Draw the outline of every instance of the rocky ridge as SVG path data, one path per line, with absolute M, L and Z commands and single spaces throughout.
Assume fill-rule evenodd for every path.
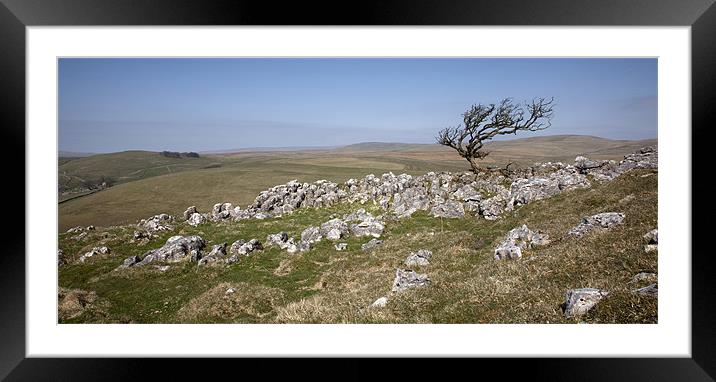
M 646 147 L 636 153 L 627 155 L 620 161 L 594 161 L 581 156 L 575 158 L 574 165 L 557 162 L 538 163 L 531 167 L 511 172 L 508 176 L 496 172 L 472 173 L 431 172 L 420 176 L 388 173 L 378 176 L 371 174 L 361 179 L 350 179 L 342 184 L 321 180 L 311 183 L 301 183 L 296 180 L 262 191 L 246 209 L 224 202 L 215 204 L 211 212 L 200 214 L 193 205 L 184 212 L 184 219 L 194 226 L 208 221 L 262 219 L 289 214 L 300 208 L 319 208 L 333 205 L 337 203 L 364 204 L 369 202 L 379 206 L 386 214 L 399 219 L 409 217 L 417 211 L 428 211 L 431 216 L 445 218 L 459 218 L 470 214 L 488 219 L 497 219 L 503 214 L 526 204 L 553 196 L 565 191 L 590 187 L 593 182 L 609 181 L 621 174 L 635 168 L 658 168 L 658 152 L 656 147 Z M 147 230 L 156 230 L 169 223 L 154 217 L 146 221 Z M 334 231 L 330 237 L 336 237 L 338 232 Z

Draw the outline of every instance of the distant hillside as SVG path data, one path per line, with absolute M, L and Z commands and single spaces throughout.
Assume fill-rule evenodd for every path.
M 230 149 L 214 150 L 203 151 L 199 154 L 225 154 L 244 153 L 267 152 L 287 152 L 310 151 L 321 151 L 333 149 L 340 146 L 292 146 L 290 147 L 254 147 Z
M 501 141 L 486 142 L 485 149 L 491 154 L 482 161 L 486 166 L 495 165 L 502 165 L 512 162 L 517 165 L 530 165 L 535 162 L 556 161 L 571 162 L 577 155 L 583 155 L 595 159 L 618 159 L 645 146 L 658 144 L 656 139 L 640 140 L 613 140 L 591 136 L 569 135 L 557 135 L 525 138 Z M 367 142 L 345 146 L 334 151 L 336 152 L 367 157 L 393 158 L 429 160 L 447 166 L 462 166 L 464 161 L 453 149 L 436 144 L 413 144 L 374 142 Z
M 63 158 L 74 158 L 85 157 L 93 155 L 96 155 L 93 153 L 80 152 L 64 151 L 59 151 L 58 153 L 58 157 Z
M 58 189 L 61 193 L 71 191 L 84 191 L 96 183 L 106 181 L 112 185 L 155 176 L 194 169 L 198 169 L 217 165 L 216 158 L 166 157 L 157 152 L 141 151 L 126 151 L 117 153 L 95 155 L 67 160 L 63 158 L 59 161 L 58 174 Z
M 608 155 L 619 152 L 625 148 L 640 147 L 647 145 L 656 145 L 657 139 L 635 140 L 614 140 L 592 136 L 578 135 L 554 135 L 513 139 L 509 140 L 486 142 L 485 147 L 490 151 L 523 151 L 527 149 L 534 154 L 543 153 L 547 156 L 554 153 L 553 149 L 577 153 L 602 153 Z M 435 143 L 424 144 L 418 143 L 374 142 L 363 142 L 337 148 L 336 151 L 347 151 L 351 152 L 362 151 L 374 152 L 379 151 L 443 151 L 452 152 L 453 150 Z
M 393 142 L 364 142 L 345 146 L 335 149 L 338 151 L 405 151 L 427 149 L 442 149 L 442 146 L 435 144 L 398 143 Z

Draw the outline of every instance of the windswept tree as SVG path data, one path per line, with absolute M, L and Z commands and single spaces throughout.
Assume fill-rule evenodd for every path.
M 484 143 L 499 135 L 515 134 L 519 131 L 534 131 L 543 130 L 551 126 L 554 99 L 537 98 L 523 104 L 515 104 L 511 98 L 505 98 L 500 103 L 487 105 L 479 104 L 473 105 L 463 115 L 463 124 L 453 128 L 444 128 L 436 137 L 437 143 L 450 147 L 456 150 L 460 156 L 466 159 L 475 173 L 480 171 L 479 161 L 485 158 L 490 153 L 484 149 Z

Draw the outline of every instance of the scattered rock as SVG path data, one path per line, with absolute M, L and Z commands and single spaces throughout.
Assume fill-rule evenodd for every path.
M 289 238 L 288 234 L 285 232 L 280 232 L 276 234 L 271 234 L 267 236 L 266 241 L 266 246 L 278 246 L 280 249 L 285 250 L 290 253 L 295 253 L 299 250 L 293 238 Z
M 211 216 L 211 220 L 217 221 L 231 218 L 235 216 L 235 212 L 233 204 L 224 202 L 226 203 L 218 203 L 213 206 Z
M 658 250 L 658 229 L 652 229 L 654 230 L 650 231 L 643 236 L 647 244 L 645 246 L 645 250 L 646 252 L 650 252 Z
M 479 205 L 479 212 L 485 219 L 490 220 L 494 220 L 498 219 L 503 212 L 506 206 L 506 203 L 504 197 L 500 195 L 497 195 L 482 201 Z
M 619 162 L 611 161 L 593 161 L 583 157 L 576 158 L 575 163 L 575 167 L 583 174 L 592 176 L 599 181 L 608 181 L 612 180 L 623 173 L 635 168 L 643 168 L 658 169 L 658 153 L 654 147 L 644 147 L 636 153 L 626 155 L 623 160 Z
M 588 217 L 584 218 L 584 223 L 595 226 L 598 226 L 602 228 L 610 228 L 618 224 L 621 224 L 624 218 L 624 213 L 608 212 L 606 213 L 602 213 Z
M 408 289 L 413 288 L 425 286 L 429 284 L 430 280 L 427 274 L 419 274 L 411 270 L 397 269 L 396 274 L 391 291 L 395 293 L 403 292 Z
M 465 216 L 464 208 L 462 203 L 452 200 L 448 200 L 443 202 L 437 203 L 431 208 L 430 214 L 435 217 L 450 218 L 460 218 Z
M 494 252 L 494 257 L 496 260 L 509 259 L 518 259 L 522 257 L 522 250 L 531 248 L 534 245 L 545 245 L 550 243 L 548 235 L 532 231 L 525 225 L 510 230 L 506 237 L 498 246 Z
M 319 227 L 312 226 L 305 229 L 301 234 L 301 242 L 309 244 L 320 242 L 322 240 L 323 236 Z
M 75 227 L 71 228 L 66 231 L 68 233 L 78 233 L 84 231 L 84 228 L 80 226 Z
M 153 238 L 157 236 L 143 230 L 138 230 L 140 231 L 134 231 L 131 242 L 137 242 L 144 243 Z
M 173 229 L 169 224 L 173 219 L 172 215 L 164 214 L 158 214 L 160 215 L 155 215 L 147 219 L 143 219 L 137 224 L 149 233 L 153 233 L 172 230 Z
M 587 158 L 583 156 L 577 156 L 575 159 L 575 166 L 579 171 L 579 172 L 583 174 L 587 174 L 591 170 L 599 168 L 607 164 L 607 161 L 594 161 Z
M 223 260 L 227 255 L 226 251 L 227 243 L 222 243 L 213 246 L 210 252 L 204 256 L 198 261 L 198 265 L 203 265 L 207 264 L 216 263 Z
M 84 263 L 87 259 L 96 255 L 103 255 L 108 254 L 110 253 L 110 249 L 105 246 L 101 246 L 103 247 L 94 247 L 91 251 L 87 252 L 80 257 L 78 261 L 82 263 Z
M 249 256 L 252 252 L 263 249 L 263 247 L 259 240 L 255 239 L 252 239 L 247 242 L 243 240 L 238 240 L 234 242 L 231 246 L 229 251 L 231 256 L 226 262 L 231 264 L 239 260 L 240 256 Z
M 611 212 L 606 212 L 583 218 L 581 223 L 573 228 L 568 233 L 568 235 L 579 237 L 595 229 L 606 229 L 622 223 L 625 216 L 623 213 Z
M 579 289 L 574 289 L 567 291 L 565 295 L 564 314 L 567 318 L 584 315 L 586 313 L 596 305 L 600 300 L 608 295 L 608 292 L 599 289 L 591 288 L 583 288 Z
M 641 272 L 637 274 L 632 278 L 631 283 L 645 282 L 656 282 L 658 277 L 656 273 L 648 272 Z
M 370 251 L 379 245 L 382 244 L 382 241 L 374 238 L 368 242 L 361 245 L 361 247 L 362 251 L 366 252 Z
M 321 235 L 327 239 L 333 241 L 339 240 L 346 235 L 349 231 L 348 224 L 344 221 L 338 218 L 334 218 L 322 224 L 320 228 Z
M 299 250 L 298 245 L 295 243 L 293 238 L 289 238 L 285 245 L 285 249 L 286 249 L 288 253 L 292 254 L 298 252 Z
M 58 249 L 57 254 L 57 263 L 58 267 L 62 266 L 67 264 L 68 262 L 62 249 Z
M 348 246 L 347 243 L 338 243 L 334 246 L 337 251 L 342 251 L 346 250 Z
M 123 264 L 119 266 L 120 269 L 124 268 L 128 268 L 132 266 L 133 266 L 141 261 L 141 257 L 135 255 L 127 258 L 123 261 Z
M 428 250 L 421 249 L 416 252 L 411 252 L 409 256 L 406 258 L 405 263 L 406 266 L 425 266 L 429 265 L 429 260 L 432 256 L 432 252 Z
M 204 240 L 198 236 L 173 236 L 166 241 L 165 245 L 160 248 L 146 252 L 142 257 L 140 261 L 129 266 L 139 266 L 158 261 L 165 262 L 176 262 L 184 260 L 196 261 L 201 260 L 202 254 L 201 250 L 206 246 Z M 128 258 L 125 263 L 129 260 Z
M 307 242 L 303 241 L 301 241 L 294 247 L 296 247 L 296 251 L 293 251 L 289 248 L 288 251 L 290 253 L 294 253 L 297 251 L 300 252 L 306 252 L 310 250 L 311 248 L 311 244 Z
M 639 289 L 632 291 L 637 294 L 645 295 L 649 296 L 658 297 L 658 285 L 659 284 L 655 283 Z
M 272 217 L 272 215 L 268 213 L 262 212 L 258 212 L 253 215 L 253 218 L 260 220 L 266 219 Z
M 192 215 L 198 212 L 196 206 L 190 206 L 184 211 L 183 216 L 185 221 L 189 219 Z
M 382 308 L 386 306 L 388 302 L 388 301 L 387 297 L 381 297 L 379 298 L 371 304 L 371 307 Z
M 328 240 L 333 241 L 337 241 L 341 239 L 342 235 L 340 231 L 336 229 L 331 229 L 325 235 Z
M 192 226 L 197 226 L 204 223 L 206 220 L 204 216 L 199 213 L 195 212 L 191 214 L 187 220 L 187 223 Z
M 554 179 L 543 177 L 533 177 L 535 178 L 519 179 L 512 183 L 510 192 L 511 198 L 508 204 L 511 207 L 525 205 L 531 202 L 547 198 L 555 195 L 561 192 L 558 181 Z
M 289 245 L 289 235 L 285 232 L 278 232 L 280 233 L 272 234 L 268 235 L 265 242 L 267 247 L 273 246 L 277 246 L 282 249 L 286 249 Z

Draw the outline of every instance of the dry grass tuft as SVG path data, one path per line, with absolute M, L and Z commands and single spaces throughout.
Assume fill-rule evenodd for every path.
M 245 320 L 258 320 L 266 318 L 272 315 L 275 307 L 283 302 L 284 295 L 280 289 L 267 287 L 259 285 L 246 283 L 221 283 L 193 299 L 176 313 L 178 321 L 188 323 L 213 322 L 233 322 L 240 319 Z
M 58 294 L 58 314 L 60 323 L 80 316 L 84 314 L 97 318 L 105 316 L 108 305 L 107 301 L 100 299 L 94 291 L 87 291 L 75 289 L 60 288 Z

